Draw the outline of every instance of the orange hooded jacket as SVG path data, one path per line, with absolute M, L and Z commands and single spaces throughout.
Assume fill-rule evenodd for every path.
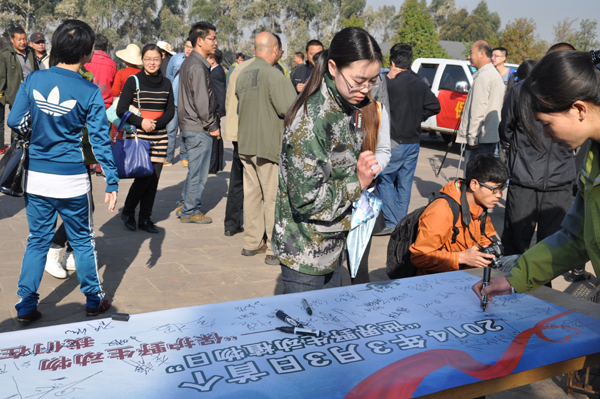
M 491 244 L 490 238 L 496 234 L 491 220 L 488 214 L 485 227 L 486 237 L 481 234 L 481 222 L 479 218 L 484 210 L 480 205 L 469 204 L 471 213 L 471 221 L 468 228 L 477 242 L 473 241 L 460 214 L 456 225 L 459 230 L 455 243 L 452 243 L 452 232 L 453 215 L 447 200 L 443 199 L 437 199 L 428 206 L 420 217 L 417 238 L 410 248 L 411 256 L 411 261 L 417 269 L 417 275 L 421 275 L 452 271 L 471 267 L 466 265 L 458 263 L 458 253 L 478 244 L 485 247 Z M 461 181 L 452 180 L 439 192 L 449 196 L 454 199 L 460 204 L 461 190 Z

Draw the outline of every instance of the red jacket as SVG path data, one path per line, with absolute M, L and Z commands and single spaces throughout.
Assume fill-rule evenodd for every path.
M 429 205 L 419 219 L 419 230 L 416 240 L 410 248 L 411 256 L 411 261 L 417 269 L 417 275 L 423 275 L 457 270 L 470 267 L 466 265 L 458 265 L 458 253 L 476 245 L 463 222 L 460 214 L 456 225 L 459 229 L 459 233 L 456 238 L 456 242 L 452 245 L 452 231 L 453 215 L 447 200 L 443 199 L 437 199 Z M 491 240 L 481 235 L 481 223 L 479 218 L 483 211 L 483 207 L 473 204 L 469 204 L 471 213 L 471 221 L 469 227 L 470 232 L 480 245 L 485 246 L 491 245 Z M 446 184 L 440 192 L 449 196 L 454 199 L 460 204 L 461 191 L 460 184 L 454 180 Z M 485 234 L 490 238 L 495 235 L 495 230 L 488 214 L 485 227 Z
M 138 73 L 142 70 L 138 68 L 127 67 L 120 70 L 116 73 L 114 82 L 111 91 L 111 95 L 114 97 L 120 97 L 124 85 L 126 81 L 129 77 Z
M 111 90 L 117 69 L 116 63 L 112 59 L 106 52 L 99 50 L 95 50 L 92 59 L 90 63 L 85 64 L 85 68 L 94 75 L 94 79 L 93 83 L 97 85 L 100 88 L 106 109 L 112 105 L 113 97 L 111 94 Z

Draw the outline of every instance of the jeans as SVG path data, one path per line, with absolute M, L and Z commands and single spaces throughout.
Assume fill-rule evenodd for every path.
M 168 143 L 166 161 L 172 163 L 174 159 L 174 154 L 177 141 L 178 122 L 178 118 L 177 107 L 175 107 L 175 113 L 173 119 L 167 124 L 166 128 L 168 136 Z M 187 160 L 187 153 L 182 139 L 180 145 L 180 160 Z
M 338 264 L 334 270 L 334 271 L 324 275 L 312 275 L 301 273 L 291 269 L 284 265 L 281 265 L 282 277 L 282 281 L 284 285 L 284 289 L 283 294 L 303 292 L 329 288 L 341 287 L 341 265 L 339 261 Z M 340 255 L 340 259 L 344 258 Z
M 383 201 L 382 210 L 387 228 L 394 229 L 400 220 L 407 215 L 411 194 L 412 185 L 420 148 L 419 142 L 413 144 L 401 144 L 392 148 L 390 161 L 386 168 L 380 175 L 376 190 L 376 195 Z
M 72 198 L 59 199 L 30 194 L 25 194 L 25 204 L 30 233 L 19 278 L 17 295 L 21 298 L 15 306 L 19 316 L 26 315 L 36 310 L 39 298 L 38 290 L 44 271 L 47 256 L 56 228 L 57 215 L 59 214 L 64 223 L 70 244 L 73 248 L 78 278 L 81 290 L 87 298 L 86 306 L 92 308 L 98 308 L 104 295 L 99 279 L 92 218 L 91 211 L 91 193 Z
M 188 160 L 188 171 L 182 192 L 182 199 L 177 205 L 182 205 L 181 216 L 186 217 L 190 217 L 200 212 L 201 204 L 201 197 L 207 180 L 212 148 L 212 139 L 208 132 L 200 132 L 181 130 L 182 141 L 186 149 Z
M 468 145 L 466 146 L 465 157 L 465 172 L 466 170 L 466 166 L 470 159 L 476 155 L 483 153 L 494 153 L 495 157 L 499 157 L 499 143 L 483 143 L 485 144 L 480 143 L 475 150 L 470 149 Z

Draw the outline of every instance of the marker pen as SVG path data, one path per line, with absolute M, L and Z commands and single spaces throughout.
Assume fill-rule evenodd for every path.
M 304 327 L 300 322 L 292 318 L 284 312 L 281 310 L 276 311 L 276 316 L 281 320 L 291 325 L 292 326 L 302 328 Z
M 304 328 L 293 327 L 289 327 L 285 326 L 286 327 L 277 327 L 276 329 L 282 332 L 287 333 L 300 335 L 309 336 L 319 337 L 323 335 L 321 331 L 320 330 Z

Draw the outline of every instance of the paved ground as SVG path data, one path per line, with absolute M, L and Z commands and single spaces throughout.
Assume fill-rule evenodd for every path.
M 183 181 L 187 171 L 179 163 L 163 169 L 152 218 L 159 228 L 159 234 L 152 235 L 143 231 L 131 232 L 125 230 L 118 212 L 110 214 L 102 202 L 105 187 L 103 177 L 92 177 L 97 209 L 94 217 L 100 271 L 108 298 L 113 300 L 114 311 L 132 314 L 188 306 L 265 296 L 281 293 L 280 267 L 265 265 L 263 256 L 247 257 L 241 256 L 243 236 L 227 237 L 223 235 L 223 221 L 231 157 L 231 144 L 226 142 L 226 167 L 224 172 L 210 176 L 203 197 L 204 211 L 214 219 L 211 225 L 181 224 L 174 214 L 175 202 L 180 196 Z M 16 287 L 28 232 L 23 200 L 0 194 L 0 333 L 20 329 L 15 320 Z M 35 327 L 85 320 L 84 299 L 80 291 L 75 273 L 65 280 L 58 280 L 45 273 L 39 292 L 41 300 L 39 309 L 44 315 Z M 442 139 L 432 140 L 424 134 L 410 205 L 411 210 L 426 204 L 428 195 L 438 190 L 450 179 L 455 177 L 459 158 L 457 146 L 449 153 L 439 177 L 434 176 L 447 148 Z M 566 398 L 564 387 L 564 375 L 556 378 L 490 396 L 492 398 Z M 385 272 L 385 260 L 388 237 L 374 237 L 369 261 L 371 280 L 376 281 L 387 279 Z M 592 290 L 596 280 L 570 285 L 560 276 L 554 283 L 555 288 L 584 297 Z M 502 202 L 491 214 L 496 229 L 501 233 L 504 210 Z M 121 181 L 118 210 L 120 210 L 132 181 Z M 349 284 L 349 276 L 344 273 L 344 283 Z

